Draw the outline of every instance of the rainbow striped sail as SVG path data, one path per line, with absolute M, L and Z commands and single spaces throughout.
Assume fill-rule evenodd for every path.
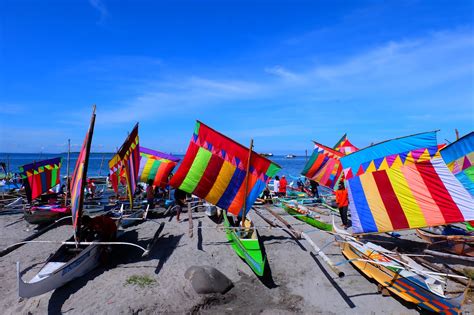
M 264 189 L 270 179 L 282 168 L 276 164 L 252 151 L 250 163 L 250 168 L 248 182 L 248 193 L 245 197 L 245 181 L 249 149 L 214 130 L 202 123 L 197 121 L 192 139 L 182 163 L 170 181 L 170 185 L 197 196 L 235 215 L 242 216 L 243 203 L 246 197 L 246 207 L 245 212 L 249 211 L 256 199 Z
M 109 166 L 111 174 L 117 174 L 117 185 L 113 188 L 117 193 L 118 189 L 118 181 L 122 175 L 123 171 L 127 184 L 127 189 L 129 196 L 130 204 L 133 205 L 133 197 L 138 181 L 138 175 L 140 163 L 139 143 L 138 128 L 138 123 L 137 123 L 120 148 L 117 153 L 109 162 Z M 113 178 L 111 182 L 115 182 Z
M 77 160 L 75 168 L 71 178 L 71 192 L 70 190 L 71 198 L 71 210 L 73 226 L 76 235 L 80 228 L 80 223 L 79 221 L 82 214 L 83 198 L 87 174 L 89 154 L 92 140 L 95 122 L 95 105 L 91 119 L 90 126 L 85 138 Z
M 158 186 L 164 188 L 167 184 L 169 175 L 174 168 L 180 160 L 179 158 L 167 154 L 142 147 L 140 147 L 140 156 L 141 156 L 139 172 L 139 181 L 147 183 L 151 180 L 153 181 L 153 185 Z
M 468 190 L 470 194 L 474 196 L 474 132 L 471 132 L 440 150 L 440 153 L 448 168 L 464 186 Z
M 27 197 L 29 202 L 38 197 L 42 194 L 60 183 L 60 179 L 61 157 L 45 160 L 24 165 L 19 168 L 21 177 L 22 177 Z
M 386 232 L 390 231 L 440 225 L 465 221 L 474 219 L 473 198 L 449 170 L 439 154 L 436 137 L 436 132 L 428 132 L 387 141 L 361 150 L 341 158 L 349 195 L 349 208 L 351 212 L 354 233 Z
M 319 184 L 333 189 L 338 181 L 342 173 L 342 168 L 339 160 L 344 154 L 321 144 L 315 142 L 315 148 L 310 158 L 304 168 L 301 174 L 311 180 L 318 182 Z

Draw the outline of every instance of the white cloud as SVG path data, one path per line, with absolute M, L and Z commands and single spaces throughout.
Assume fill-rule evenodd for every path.
M 108 16 L 108 11 L 103 1 L 101 0 L 89 0 L 90 5 L 99 12 L 100 15 L 99 16 L 98 24 L 103 24 Z

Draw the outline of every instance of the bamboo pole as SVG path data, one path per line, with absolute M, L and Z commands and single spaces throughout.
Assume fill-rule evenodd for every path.
M 70 159 L 70 139 L 68 139 L 68 151 L 67 158 L 66 181 L 65 201 L 65 206 L 67 206 L 67 201 L 69 190 L 69 177 Z
M 472 262 L 474 262 L 474 257 L 463 256 L 445 253 L 440 252 L 427 249 L 426 248 L 423 252 L 427 254 L 438 256 L 446 258 L 449 258 L 461 260 Z
M 321 249 L 319 248 L 307 234 L 303 232 L 300 233 L 301 237 L 305 239 L 313 248 L 318 256 L 320 256 L 323 260 L 331 269 L 331 270 L 341 278 L 345 276 L 344 272 L 340 271 Z
M 268 212 L 274 216 L 281 222 L 289 229 L 289 231 L 295 239 L 299 239 L 301 238 L 301 234 L 300 232 L 295 230 L 290 224 L 279 215 L 272 210 L 267 206 L 265 206 L 265 208 Z
M 251 139 L 250 144 L 248 157 L 246 169 L 245 186 L 244 202 L 243 207 L 243 211 L 242 218 L 241 222 L 243 227 L 245 223 L 246 210 L 247 206 L 248 184 L 250 167 L 251 157 L 253 146 L 253 139 Z
M 193 223 L 191 203 L 187 203 L 188 213 L 188 223 L 189 221 L 188 236 L 191 238 L 193 238 Z

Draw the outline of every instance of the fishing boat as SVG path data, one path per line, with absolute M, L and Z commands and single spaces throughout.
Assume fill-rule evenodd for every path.
M 288 159 L 292 159 L 296 157 L 296 155 L 292 154 L 287 154 L 286 157 Z
M 359 242 L 354 238 L 345 236 L 343 241 L 340 241 L 342 254 L 361 272 L 368 277 L 374 280 L 383 288 L 387 289 L 393 294 L 408 302 L 415 304 L 418 307 L 429 311 L 446 314 L 459 314 L 462 306 L 467 289 L 464 293 L 454 297 L 448 297 L 444 290 L 447 280 L 442 275 L 427 271 L 407 256 L 397 253 L 389 251 L 384 248 L 369 242 Z M 344 235 L 341 231 L 339 235 Z
M 258 233 L 249 217 L 247 215 L 245 226 L 244 228 L 236 227 L 235 222 L 236 220 L 230 216 L 224 211 L 223 214 L 224 221 L 223 222 L 227 238 L 236 254 L 243 259 L 258 276 L 263 276 L 264 274 L 266 262 L 266 256 L 262 248 Z
M 446 235 L 436 232 L 432 230 L 422 229 L 416 229 L 416 232 L 419 237 L 434 247 L 440 248 L 444 251 L 446 251 L 457 255 L 474 257 L 474 233 L 470 234 L 462 235 Z
M 349 195 L 349 209 L 351 213 L 353 234 L 361 234 L 381 233 L 459 223 L 474 219 L 473 198 L 449 170 L 440 155 L 435 132 L 427 132 L 386 141 L 366 148 L 340 158 Z M 338 235 L 343 255 L 362 273 L 373 279 L 382 287 L 406 301 L 426 310 L 444 313 L 460 313 L 464 295 L 450 298 L 442 290 L 448 279 L 446 274 L 439 274 L 423 269 L 407 256 L 392 252 L 366 241 L 360 241 L 333 226 Z M 466 277 L 450 275 L 450 277 L 460 277 L 467 280 Z
M 282 202 L 281 206 L 286 212 L 295 218 L 317 228 L 321 230 L 328 231 L 332 231 L 333 227 L 331 224 L 318 220 L 319 216 L 315 213 L 307 208 L 303 206 L 296 203 Z
M 70 207 L 64 207 L 60 205 L 42 205 L 40 206 L 34 206 L 30 208 L 25 208 L 24 213 L 24 218 L 28 223 L 33 224 L 43 224 L 50 223 L 71 214 Z
M 263 245 L 259 240 L 258 232 L 246 215 L 258 197 L 267 185 L 269 180 L 282 168 L 275 163 L 253 151 L 253 139 L 250 143 L 250 147 L 245 147 L 197 120 L 191 141 L 182 162 L 170 182 L 171 186 L 203 199 L 209 203 L 224 210 L 224 224 L 228 239 L 237 255 L 245 260 L 256 275 L 261 276 L 265 273 L 265 258 Z M 244 222 L 244 226 L 237 225 L 237 221 Z M 236 219 L 229 219 L 232 214 Z

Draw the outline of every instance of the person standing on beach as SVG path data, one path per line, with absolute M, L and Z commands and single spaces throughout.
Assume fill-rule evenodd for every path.
M 175 189 L 174 196 L 176 204 L 177 214 L 177 221 L 180 222 L 180 219 L 179 219 L 182 209 L 182 207 L 186 206 L 186 192 L 183 191 L 179 189 Z
M 287 188 L 287 181 L 285 175 L 282 175 L 282 177 L 280 181 L 279 194 L 279 195 L 283 197 L 286 196 Z
M 318 187 L 319 185 L 316 181 L 312 180 L 310 180 L 310 184 L 311 192 L 312 193 L 314 198 L 318 198 L 318 199 L 320 198 L 319 195 Z
M 339 184 L 338 190 L 336 191 L 335 192 L 336 198 L 336 202 L 338 206 L 342 222 L 342 226 L 346 229 L 348 228 L 348 213 L 347 215 L 348 207 L 348 193 L 346 189 L 345 188 L 344 183 L 342 180 Z
M 154 198 L 155 196 L 153 184 L 153 180 L 149 180 L 148 183 L 148 185 L 146 189 L 146 194 L 147 202 L 149 206 L 149 209 L 154 209 Z
M 279 194 L 280 185 L 280 181 L 279 176 L 275 176 L 275 178 L 273 182 L 273 189 L 274 195 L 278 196 Z

